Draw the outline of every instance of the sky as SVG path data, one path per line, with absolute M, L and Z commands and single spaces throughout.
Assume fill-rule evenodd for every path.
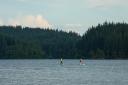
M 80 34 L 83 34 L 87 29 L 93 25 L 94 26 L 95 26 L 99 23 L 101 23 L 101 24 L 106 21 L 115 22 L 128 22 L 128 0 L 0 0 L 0 25 L 12 25 L 14 26 L 19 25 L 33 27 L 37 27 L 46 28 L 48 27 L 54 29 L 58 28 L 58 29 L 66 31 L 72 31 L 76 32 Z

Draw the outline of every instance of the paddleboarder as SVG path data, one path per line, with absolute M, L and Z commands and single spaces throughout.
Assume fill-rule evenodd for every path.
M 61 57 L 60 62 L 61 66 L 63 63 L 63 59 Z

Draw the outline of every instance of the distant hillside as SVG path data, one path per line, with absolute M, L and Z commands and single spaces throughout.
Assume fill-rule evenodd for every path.
M 83 35 L 81 40 L 79 42 L 78 47 L 80 54 L 81 54 L 87 58 L 92 59 L 125 59 L 127 58 L 128 60 L 128 24 L 124 23 L 109 23 L 105 22 L 104 24 L 99 24 L 98 26 L 94 27 L 93 26 Z
M 61 58 L 59 57 L 68 58 L 75 58 L 79 57 L 76 55 L 78 55 L 76 51 L 76 44 L 80 37 L 78 34 L 71 32 L 67 33 L 67 32 L 55 30 L 48 29 L 32 28 L 26 27 L 22 28 L 21 26 L 12 27 L 14 26 L 1 26 L 0 29 L 0 58 L 4 59 L 4 58 L 8 59 L 9 58 L 19 59 L 21 58 L 25 59 L 34 58 Z
M 71 32 L 66 32 L 57 30 L 47 29 L 33 28 L 17 26 L 16 27 L 10 26 L 0 26 L 0 59 L 42 59 L 46 58 L 50 59 L 63 58 L 74 59 L 78 58 L 97 59 L 128 59 L 128 24 L 124 23 L 110 23 L 106 22 L 102 24 L 98 24 L 97 26 L 93 26 L 87 30 L 83 36 L 79 36 L 77 33 Z

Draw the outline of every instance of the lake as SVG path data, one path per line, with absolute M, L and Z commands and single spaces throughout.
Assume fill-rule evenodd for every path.
M 85 61 L 85 65 L 79 65 L 79 60 L 75 60 L 67 59 L 64 60 L 64 64 L 62 65 L 59 64 L 59 60 L 55 59 L 51 60 L 45 59 L 47 60 L 0 60 L 0 85 L 128 85 L 128 60 L 87 60 Z

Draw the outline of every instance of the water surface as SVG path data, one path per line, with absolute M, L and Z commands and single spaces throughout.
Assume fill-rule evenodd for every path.
M 79 65 L 79 60 L 73 60 L 69 59 L 71 60 L 64 60 L 64 65 L 60 65 L 59 62 L 59 60 L 0 60 L 0 85 L 128 85 L 128 60 L 87 60 L 85 61 L 85 65 Z

